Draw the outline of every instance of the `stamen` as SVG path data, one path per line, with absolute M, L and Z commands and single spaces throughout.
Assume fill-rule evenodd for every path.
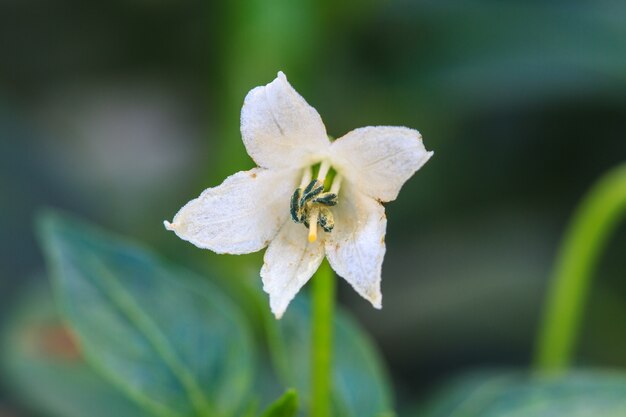
M 334 222 L 333 213 L 327 208 L 338 204 L 338 193 L 341 186 L 342 176 L 333 171 L 330 179 L 331 189 L 324 192 L 326 177 L 330 171 L 330 163 L 326 161 L 321 161 L 316 178 L 312 178 L 312 167 L 304 168 L 300 187 L 296 189 L 291 197 L 290 204 L 290 213 L 294 222 L 303 224 L 308 230 L 308 240 L 312 243 L 316 241 L 318 236 L 318 227 L 322 228 L 324 232 L 329 233 L 334 229 Z
M 319 224 L 325 232 L 329 233 L 333 230 L 334 226 L 334 218 L 331 211 L 325 207 L 321 207 L 319 214 Z
M 303 173 L 303 177 L 300 184 L 300 188 L 302 188 L 306 187 L 306 185 L 310 183 L 312 176 L 312 171 L 310 167 L 306 167 Z
M 331 188 L 329 192 L 333 194 L 338 195 L 341 185 L 343 177 L 338 172 L 333 181 Z
M 330 168 L 330 163 L 327 161 L 322 161 L 319 170 L 317 177 L 318 180 L 322 183 L 323 183 Z
M 313 200 L 314 203 L 318 203 L 323 204 L 327 206 L 333 206 L 337 204 L 337 195 L 329 192 L 325 192 L 320 194 Z
M 312 243 L 316 241 L 317 239 L 317 228 L 319 209 L 316 207 L 312 208 L 311 213 L 309 220 L 309 228 L 308 241 Z
M 290 204 L 290 211 L 293 221 L 297 223 L 301 222 L 301 208 L 299 205 L 299 201 L 302 195 L 302 188 L 297 188 L 292 196 Z
M 306 202 L 307 202 L 318 196 L 322 192 L 324 187 L 323 183 L 320 183 L 318 179 L 313 179 L 307 186 L 304 190 L 301 197 L 300 202 L 300 206 L 304 206 Z

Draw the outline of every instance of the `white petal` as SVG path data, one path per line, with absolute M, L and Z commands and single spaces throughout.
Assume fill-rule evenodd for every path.
M 289 215 L 289 207 L 290 197 L 299 180 L 297 171 L 273 171 L 259 168 L 240 172 L 229 177 L 219 186 L 207 189 L 197 198 L 186 204 L 175 216 L 172 223 L 165 223 L 167 229 L 175 231 L 179 237 L 190 242 L 199 247 L 219 253 L 241 254 L 255 252 L 265 247 L 274 236 Z
M 275 238 L 270 244 L 264 256 L 264 264 L 261 271 L 261 275 L 263 282 L 263 288 L 270 296 L 270 308 L 278 319 L 282 316 L 290 302 L 302 287 L 311 277 L 318 268 L 324 257 L 324 246 L 320 239 L 312 243 L 308 241 L 306 228 L 301 224 L 296 224 L 290 218 L 284 224 Z
M 346 184 L 339 197 L 339 202 L 334 211 L 335 229 L 330 233 L 326 234 L 326 255 L 332 268 L 339 275 L 349 282 L 360 295 L 372 303 L 375 308 L 381 308 L 382 295 L 380 291 L 381 273 L 382 264 L 386 248 L 384 241 L 387 223 L 384 208 L 378 201 L 356 190 L 352 184 Z
M 421 136 L 418 131 L 402 127 L 385 127 L 381 126 L 360 128 L 350 132 L 337 140 L 332 144 L 331 151 L 334 166 L 363 192 L 383 202 L 395 200 L 402 185 L 420 168 L 424 165 L 434 152 L 427 152 L 423 144 Z
M 241 129 L 243 140 L 248 153 L 259 166 L 270 168 L 285 168 L 290 167 L 297 168 L 316 162 L 327 154 L 329 143 L 324 125 L 317 111 L 306 102 L 293 88 L 288 82 L 284 74 L 279 72 L 277 78 L 265 86 L 257 87 L 250 91 L 245 99 L 241 114 Z

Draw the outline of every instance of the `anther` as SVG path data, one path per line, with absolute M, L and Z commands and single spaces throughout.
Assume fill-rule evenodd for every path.
M 290 211 L 293 221 L 297 223 L 301 222 L 302 214 L 301 206 L 299 204 L 300 199 L 302 195 L 302 188 L 297 188 L 292 196 L 290 204 Z
M 318 222 L 324 231 L 328 233 L 332 231 L 334 227 L 334 219 L 332 213 L 329 209 L 325 207 L 321 207 L 320 209 Z
M 303 177 L 299 188 L 296 189 L 291 197 L 290 204 L 290 213 L 294 222 L 303 224 L 308 230 L 308 240 L 312 243 L 317 240 L 318 232 L 318 226 L 328 233 L 332 231 L 334 227 L 334 220 L 333 215 L 328 207 L 337 205 L 338 201 L 338 194 L 341 184 L 342 178 L 339 174 L 334 177 L 330 191 L 324 192 L 324 186 L 325 178 L 331 168 L 328 162 L 322 161 L 319 168 L 317 178 L 312 179 L 312 171 L 310 167 L 303 171 Z
M 315 203 L 319 203 L 328 206 L 333 206 L 337 204 L 337 195 L 333 193 L 327 192 L 325 192 L 320 194 L 312 201 Z
M 313 179 L 307 186 L 302 193 L 300 200 L 300 206 L 304 206 L 307 202 L 318 196 L 323 190 L 324 186 L 318 179 Z

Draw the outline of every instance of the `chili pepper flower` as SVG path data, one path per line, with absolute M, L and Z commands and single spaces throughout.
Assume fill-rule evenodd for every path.
M 278 319 L 282 316 L 290 302 L 318 268 L 325 256 L 336 273 L 350 283 L 356 291 L 376 308 L 381 308 L 381 270 L 385 249 L 386 215 L 382 203 L 395 200 L 401 187 L 434 154 L 425 149 L 419 132 L 410 128 L 381 126 L 358 128 L 333 141 L 329 139 L 319 114 L 292 87 L 283 73 L 279 72 L 277 78 L 265 86 L 256 87 L 247 94 L 241 113 L 241 131 L 246 150 L 259 167 L 231 175 L 219 186 L 207 189 L 197 198 L 186 204 L 165 227 L 196 246 L 219 253 L 238 254 L 252 253 L 267 247 L 261 272 L 264 290 L 269 294 L 271 310 Z

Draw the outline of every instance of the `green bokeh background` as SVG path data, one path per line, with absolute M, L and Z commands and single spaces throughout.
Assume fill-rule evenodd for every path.
M 626 4 L 622 1 L 352 1 L 340 2 L 303 0 L 249 1 L 112 1 L 100 3 L 60 0 L 56 2 L 7 0 L 0 2 L 0 275 L 0 315 L 5 315 L 19 291 L 40 278 L 45 267 L 32 230 L 35 211 L 47 205 L 65 209 L 111 230 L 150 244 L 170 259 L 202 271 L 205 266 L 240 271 L 260 269 L 260 256 L 216 257 L 166 233 L 160 223 L 171 218 L 182 204 L 235 171 L 253 167 L 239 138 L 239 111 L 247 90 L 271 81 L 279 69 L 321 114 L 331 135 L 338 137 L 356 127 L 368 125 L 404 125 L 420 130 L 434 158 L 406 184 L 398 200 L 388 204 L 388 250 L 383 269 L 384 310 L 375 311 L 343 282 L 338 286 L 340 300 L 372 334 L 389 364 L 399 401 L 426 396 L 436 384 L 463 370 L 478 367 L 504 366 L 524 367 L 529 364 L 551 264 L 568 219 L 585 192 L 602 173 L 626 159 Z M 626 367 L 626 334 L 620 326 L 626 318 L 626 227 L 622 225 L 611 241 L 594 280 L 577 355 L 578 365 Z M 21 416 L 21 407 L 2 389 L 0 407 Z

